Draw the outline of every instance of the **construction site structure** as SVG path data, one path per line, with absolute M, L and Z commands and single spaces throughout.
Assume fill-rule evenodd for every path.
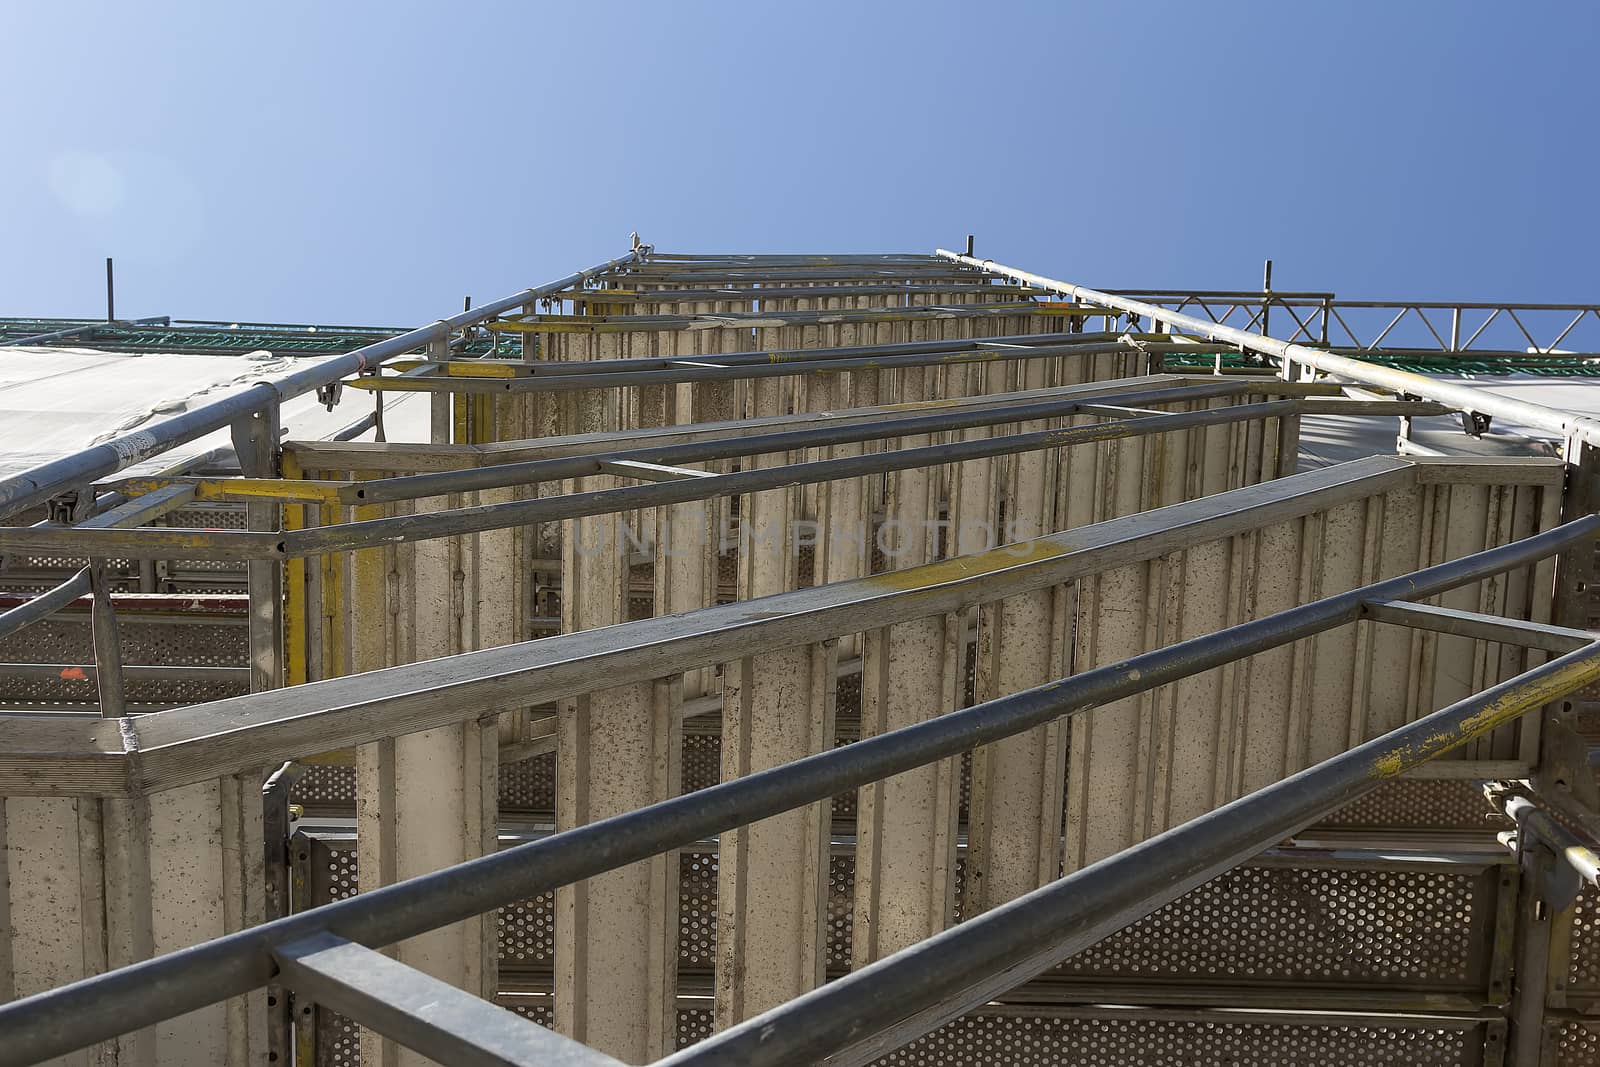
M 668 255 L 636 241 L 623 256 L 413 329 L 114 319 L 0 321 L 0 391 L 13 426 L 0 440 L 0 1065 L 817 1064 L 1450 1064 L 1518 1067 L 1600 1065 L 1600 605 L 1594 583 L 1600 500 L 1600 408 L 1572 402 L 1600 362 L 1600 306 L 1345 300 L 1319 293 L 1256 291 L 1099 291 L 956 252 L 868 255 Z M 108 426 L 75 403 L 88 389 L 179 389 L 204 367 L 215 383 Z

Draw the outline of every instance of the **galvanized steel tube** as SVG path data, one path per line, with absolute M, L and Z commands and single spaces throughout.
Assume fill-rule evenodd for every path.
M 637 260 L 641 252 L 637 251 L 545 284 L 324 361 L 280 378 L 259 382 L 249 388 L 139 430 L 123 433 L 108 441 L 0 480 L 0 517 L 44 501 L 59 492 L 114 473 L 175 446 L 227 426 L 256 411 L 368 369 L 448 335 L 461 327 L 472 325 Z
M 975 1008 L 1149 914 L 1418 765 L 1600 678 L 1600 642 L 1549 662 L 1151 838 L 731 1028 L 659 1062 L 661 1067 L 827 1063 L 834 1065 L 865 1064 Z
M 1417 600 L 1540 560 L 1600 533 L 1600 517 L 1589 516 L 1526 539 L 1182 642 L 1125 661 L 939 717 L 409 880 L 0 1006 L 0 1067 L 23 1067 L 266 985 L 274 976 L 271 948 L 326 930 L 369 947 L 387 945 L 891 776 L 1356 620 L 1365 600 Z M 1566 656 L 1344 755 L 1274 786 L 1264 802 L 1260 792 L 1206 817 L 1203 837 L 1189 838 L 1175 876 L 1197 883 L 1283 837 L 1280 825 L 1336 807 L 1376 767 L 1395 775 L 1468 739 L 1445 729 L 1467 721 L 1479 733 L 1600 677 L 1600 647 Z M 1028 930 L 1024 951 L 1036 954 L 1041 942 L 1032 916 L 1009 905 L 875 965 L 903 976 L 907 958 L 917 961 L 910 988 L 894 987 L 897 1000 L 864 995 L 852 984 L 854 1027 L 812 1036 L 785 1033 L 786 1050 L 812 1041 L 835 1049 L 856 1043 L 870 1021 L 889 1025 L 968 990 L 972 973 L 955 967 L 942 979 L 943 960 L 926 954 L 961 933 L 994 915 Z M 1137 918 L 1130 906 L 1131 876 L 1165 861 L 1160 845 L 1192 823 L 1122 854 L 1140 859 L 1099 912 L 1093 931 Z M 726 1031 L 698 1053 L 717 1056 L 734 1041 L 740 1056 L 762 1046 L 764 1032 L 748 1023 Z M 954 950 L 964 968 L 975 951 L 989 968 L 993 954 L 967 939 Z M 1083 899 L 1084 869 L 1072 891 L 1049 899 L 1051 910 Z M 1005 977 L 1014 985 L 1031 974 L 1032 954 Z M 1245 820 L 1277 818 L 1270 834 Z
M 1308 366 L 1361 383 L 1399 394 L 1409 394 L 1443 402 L 1459 409 L 1498 417 L 1558 434 L 1562 439 L 1575 437 L 1591 444 L 1600 444 L 1600 419 L 1576 415 L 1509 397 L 1486 389 L 1443 382 L 1427 376 L 1394 369 L 1210 322 L 1137 300 L 1083 287 L 939 248 L 936 254 L 952 261 L 1056 291 L 1084 301 L 1159 321 L 1182 331 Z

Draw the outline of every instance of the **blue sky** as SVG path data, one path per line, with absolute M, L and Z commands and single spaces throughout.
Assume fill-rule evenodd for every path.
M 1331 289 L 1346 297 L 1600 300 L 1594 170 L 1600 5 L 1452 3 L 1006 3 L 602 3 L 364 3 L 191 4 L 4 1 L 0 6 L 0 111 L 10 152 L 0 165 L 0 315 L 100 313 L 104 256 L 116 256 L 121 315 L 413 325 L 459 309 L 462 294 L 493 298 L 623 252 L 630 231 L 674 251 L 923 251 L 977 234 L 979 253 L 1092 286 L 1255 287 L 1270 255 L 1278 288 Z

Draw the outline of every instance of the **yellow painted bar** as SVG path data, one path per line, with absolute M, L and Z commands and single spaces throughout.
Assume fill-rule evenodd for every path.
M 477 393 L 469 396 L 472 409 L 471 431 L 472 435 L 470 443 L 477 444 L 493 441 L 493 416 L 494 394 Z
M 285 581 L 284 639 L 286 684 L 291 686 L 308 682 L 308 651 L 309 631 L 306 610 L 306 562 L 302 557 L 286 560 Z M 282 509 L 285 533 L 305 528 L 305 504 L 289 503 Z M 298 458 L 286 450 L 282 455 L 281 466 L 286 478 L 297 480 L 302 472 Z
M 509 361 L 453 361 L 443 365 L 448 377 L 506 378 L 519 376 L 517 367 Z
M 329 503 L 337 501 L 339 490 L 349 483 L 332 481 L 319 481 L 294 478 L 270 479 L 254 478 L 191 480 L 185 479 L 134 479 L 121 484 L 120 490 L 131 496 L 140 496 L 173 484 L 194 484 L 196 501 L 226 501 L 273 500 L 289 503 Z
M 471 443 L 470 428 L 470 395 L 457 393 L 451 395 L 453 415 L 453 433 L 452 442 L 460 444 Z

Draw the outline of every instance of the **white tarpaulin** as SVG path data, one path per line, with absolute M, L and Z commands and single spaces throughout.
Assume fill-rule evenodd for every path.
M 35 348 L 19 346 L 0 348 L 0 476 L 7 476 L 81 450 L 123 432 L 153 425 L 162 419 L 198 407 L 264 379 L 278 377 L 310 365 L 306 358 L 279 357 L 266 352 L 245 354 L 119 353 L 73 348 Z M 284 402 L 280 421 L 293 439 L 316 439 L 330 436 L 372 410 L 372 394 L 346 390 L 343 402 L 330 413 L 310 393 Z M 429 408 L 424 394 L 388 394 L 385 400 L 385 424 L 389 440 L 426 441 Z M 164 469 L 179 461 L 232 445 L 227 430 L 174 448 L 129 470 L 138 473 Z

